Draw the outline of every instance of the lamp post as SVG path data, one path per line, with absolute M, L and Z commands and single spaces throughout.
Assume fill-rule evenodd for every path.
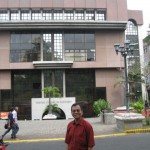
M 126 41 L 122 47 L 120 44 L 115 44 L 114 46 L 117 56 L 119 52 L 120 54 L 121 52 L 122 57 L 124 57 L 124 65 L 125 79 L 125 99 L 126 107 L 126 111 L 129 112 L 129 101 L 128 96 L 129 98 L 128 89 L 128 80 L 127 65 L 127 55 L 129 54 L 133 54 L 133 50 L 135 45 L 134 44 L 130 44 L 130 41 Z

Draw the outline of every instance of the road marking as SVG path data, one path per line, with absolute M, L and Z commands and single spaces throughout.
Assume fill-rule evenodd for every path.
M 19 139 L 11 140 L 7 140 L 4 142 L 14 143 L 18 143 L 33 142 L 40 142 L 55 141 L 63 141 L 66 139 L 64 138 L 47 138 L 45 139 L 35 139 L 23 140 Z M 102 138 L 116 136 L 124 136 L 129 134 L 125 133 L 119 133 L 117 134 L 113 134 L 101 135 L 97 135 L 93 137 L 95 138 Z
M 119 133 L 117 134 L 113 134 L 101 135 L 93 136 L 96 138 L 103 138 L 107 137 L 120 136 L 124 136 L 129 134 L 125 133 Z
M 8 140 L 4 142 L 14 143 L 18 143 L 29 142 L 37 142 L 41 141 L 39 142 L 52 141 L 61 141 L 65 139 L 66 138 L 49 138 L 45 139 L 36 139 L 22 140 L 18 139 L 12 140 Z

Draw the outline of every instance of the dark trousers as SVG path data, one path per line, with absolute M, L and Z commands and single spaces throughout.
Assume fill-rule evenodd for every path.
M 16 134 L 15 135 L 16 131 L 16 125 L 14 124 L 12 124 L 11 127 L 6 130 L 2 136 L 3 137 L 8 133 L 9 133 L 11 129 L 12 131 L 11 137 L 14 138 Z

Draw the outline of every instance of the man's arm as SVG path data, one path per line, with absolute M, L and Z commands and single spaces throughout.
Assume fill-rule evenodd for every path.
M 88 150 L 92 150 L 92 147 L 88 147 Z
M 68 150 L 68 144 L 66 144 L 66 150 Z

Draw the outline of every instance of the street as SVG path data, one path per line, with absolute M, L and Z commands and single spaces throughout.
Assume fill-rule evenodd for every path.
M 149 150 L 149 144 L 150 134 L 148 133 L 142 133 L 140 134 L 132 134 L 125 136 L 116 136 L 104 138 L 99 138 L 95 139 L 96 144 L 93 150 Z M 18 143 L 10 143 L 10 144 L 7 148 L 7 150 L 42 150 L 40 149 L 47 150 L 65 150 L 66 145 L 65 147 L 64 141 L 51 141 L 47 142 L 36 142 Z

